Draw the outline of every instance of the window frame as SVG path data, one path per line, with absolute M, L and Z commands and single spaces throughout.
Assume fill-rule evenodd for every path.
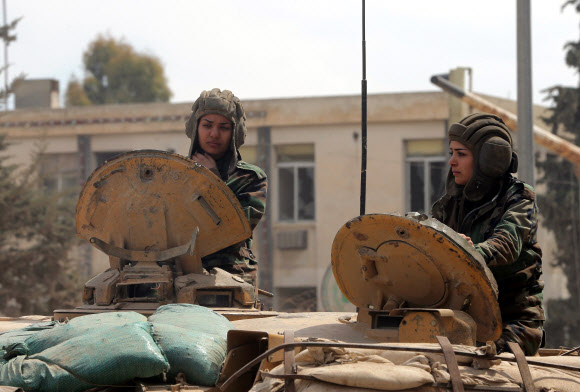
M 81 184 L 81 177 L 77 161 L 78 154 L 75 152 L 71 153 L 65 152 L 63 153 L 41 153 L 39 156 L 40 160 L 40 164 L 37 170 L 37 174 L 40 180 L 40 186 L 45 193 L 61 193 L 80 188 Z M 54 182 L 54 188 L 49 187 L 47 182 Z M 65 186 L 72 178 L 74 184 Z
M 313 219 L 301 219 L 298 217 L 299 205 L 299 182 L 298 173 L 300 168 L 312 168 L 314 176 L 316 171 L 315 162 L 307 161 L 293 161 L 291 162 L 278 162 L 276 166 L 276 174 L 278 179 L 277 200 L 278 207 L 277 214 L 278 222 L 285 223 L 293 223 L 312 222 L 316 220 L 316 207 L 314 210 Z M 290 219 L 281 219 L 280 214 L 280 180 L 279 169 L 283 168 L 293 168 L 293 182 L 294 186 L 293 203 L 293 217 Z M 313 188 L 312 193 L 314 204 L 316 199 L 316 181 L 313 180 Z
M 79 177 L 78 169 L 61 169 L 51 175 L 52 179 L 56 179 L 56 188 L 52 191 L 59 192 L 63 192 L 71 189 L 71 187 L 65 187 L 66 177 L 70 178 L 75 177 L 75 184 L 72 188 L 76 187 L 80 187 L 79 182 L 80 182 Z
M 430 168 L 432 163 L 440 162 L 444 163 L 447 161 L 446 156 L 434 155 L 426 155 L 424 156 L 407 156 L 405 160 L 405 188 L 406 192 L 405 209 L 407 212 L 411 212 L 411 166 L 410 168 L 412 162 L 423 162 L 423 168 L 424 181 L 423 190 L 423 205 L 424 211 L 418 211 L 429 215 L 432 204 L 429 198 L 431 191 L 431 182 Z M 446 175 L 442 177 L 443 182 L 444 184 Z

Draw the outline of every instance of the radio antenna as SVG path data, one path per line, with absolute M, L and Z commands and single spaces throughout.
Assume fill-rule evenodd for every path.
M 361 181 L 360 204 L 360 215 L 365 215 L 366 199 L 366 181 L 367 159 L 367 92 L 366 69 L 366 51 L 365 28 L 365 0 L 362 0 L 362 70 L 361 93 L 361 97 L 362 101 L 361 106 L 362 117 L 361 121 L 362 125 L 362 135 L 361 140 L 362 144 L 361 165 Z

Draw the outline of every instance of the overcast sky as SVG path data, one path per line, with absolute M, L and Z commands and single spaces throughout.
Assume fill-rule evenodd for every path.
M 173 95 L 172 102 L 192 102 L 202 90 L 215 87 L 230 89 L 240 98 L 259 98 L 359 94 L 361 75 L 361 0 L 298 0 L 286 1 L 264 0 L 85 0 L 6 0 L 8 21 L 23 16 L 17 28 L 17 40 L 9 47 L 10 75 L 25 73 L 28 78 L 54 78 L 59 80 L 62 93 L 71 75 L 83 78 L 82 54 L 90 42 L 101 32 L 123 39 L 138 51 L 158 56 L 163 64 Z M 429 81 L 430 75 L 448 72 L 451 67 L 464 66 L 473 68 L 473 86 L 475 91 L 515 99 L 517 95 L 516 64 L 516 0 L 489 0 L 484 2 L 472 0 L 418 0 L 412 1 L 366 0 L 367 77 L 369 93 L 438 90 Z M 532 0 L 532 63 L 534 103 L 544 103 L 542 89 L 558 84 L 576 85 L 578 76 L 564 65 L 564 44 L 579 37 L 579 18 L 571 6 L 561 11 L 562 0 Z

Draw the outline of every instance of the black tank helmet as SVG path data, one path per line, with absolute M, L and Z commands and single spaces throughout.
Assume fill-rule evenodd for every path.
M 474 163 L 472 176 L 465 186 L 461 187 L 456 184 L 450 168 L 446 183 L 447 194 L 458 195 L 463 189 L 463 193 L 468 200 L 475 201 L 481 200 L 497 181 L 501 177 L 508 172 L 513 173 L 517 172 L 518 160 L 517 155 L 513 150 L 512 138 L 508 128 L 500 117 L 486 113 L 475 113 L 464 118 L 458 123 L 451 125 L 448 132 L 449 141 L 456 141 L 464 145 L 473 153 Z

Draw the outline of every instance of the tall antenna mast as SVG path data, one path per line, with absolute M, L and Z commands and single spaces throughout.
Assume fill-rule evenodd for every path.
M 365 0 L 362 0 L 362 71 L 361 92 L 362 104 L 361 102 L 362 122 L 362 136 L 361 140 L 362 144 L 361 165 L 361 182 L 360 205 L 360 215 L 365 215 L 366 197 L 366 180 L 367 158 L 367 92 L 366 69 L 366 51 L 365 28 Z

